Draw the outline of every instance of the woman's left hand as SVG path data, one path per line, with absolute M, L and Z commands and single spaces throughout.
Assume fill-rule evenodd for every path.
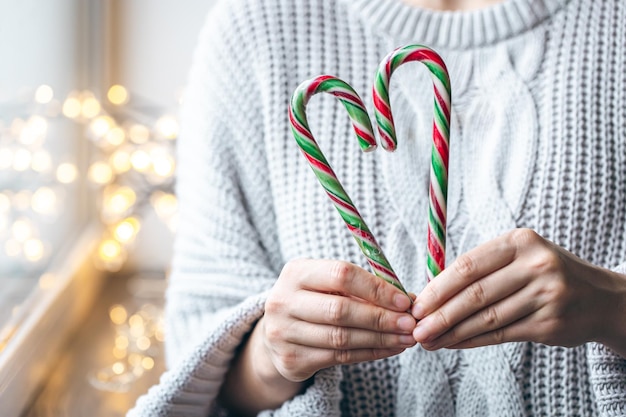
M 531 341 L 551 345 L 574 346 L 593 341 L 604 343 L 626 357 L 626 330 L 623 325 L 626 308 L 626 278 L 616 273 L 591 265 L 528 229 L 516 229 L 480 246 L 461 256 L 427 285 L 415 300 L 412 313 L 419 321 L 413 333 L 415 340 L 428 350 L 443 348 L 466 348 L 518 341 Z

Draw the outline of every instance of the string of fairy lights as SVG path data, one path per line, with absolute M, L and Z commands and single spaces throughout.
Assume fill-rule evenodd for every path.
M 110 364 L 89 373 L 87 378 L 91 385 L 100 390 L 115 392 L 127 392 L 136 380 L 155 367 L 155 358 L 160 356 L 160 346 L 164 340 L 164 330 L 162 308 L 150 303 L 146 303 L 134 312 L 124 305 L 116 304 L 109 308 L 109 318 L 114 330 L 113 346 L 111 352 L 113 360 Z
M 175 168 L 174 148 L 179 128 L 176 118 L 147 106 L 141 106 L 141 99 L 132 99 L 127 89 L 120 85 L 112 85 L 101 100 L 91 91 L 73 91 L 62 98 L 57 98 L 51 86 L 41 85 L 23 102 L 0 106 L 0 131 L 0 270 L 0 274 L 16 274 L 24 270 L 33 275 L 43 272 L 53 252 L 54 242 L 46 238 L 63 232 L 53 228 L 62 226 L 63 216 L 67 217 L 68 198 L 96 198 L 97 214 L 104 231 L 94 256 L 96 267 L 113 272 L 121 269 L 141 228 L 148 208 L 152 208 L 161 222 L 174 232 L 177 222 L 177 201 L 172 191 Z M 162 308 L 148 302 L 134 312 L 119 303 L 109 308 L 109 318 L 115 330 L 111 364 L 88 374 L 88 381 L 100 390 L 124 392 L 135 380 L 154 367 L 163 338 Z M 88 163 L 83 163 L 70 141 L 63 142 L 61 137 L 66 134 L 74 135 L 77 130 L 81 140 L 89 141 Z M 53 279 L 50 274 L 42 273 L 38 285 L 44 289 L 50 287 Z M 81 190 L 78 184 L 85 180 L 92 190 Z M 0 330 L 0 341 L 7 339 Z
M 105 229 L 95 257 L 98 268 L 109 271 L 118 271 L 127 259 L 129 250 L 142 226 L 142 216 L 148 206 L 152 207 L 160 220 L 172 230 L 176 227 L 177 202 L 172 190 L 175 169 L 174 144 L 178 134 L 178 123 L 175 117 L 168 115 L 155 115 L 153 109 L 145 110 L 136 105 L 130 106 L 131 97 L 127 89 L 120 85 L 112 85 L 101 102 L 92 91 L 73 91 L 59 100 L 50 86 L 42 85 L 35 90 L 30 102 L 21 106 L 10 119 L 0 115 L 0 239 L 3 255 L 15 264 L 35 270 L 38 265 L 44 265 L 53 252 L 40 229 L 43 225 L 52 223 L 62 210 L 65 188 L 85 177 L 96 190 L 98 215 Z M 75 161 L 56 160 L 48 145 L 50 125 L 59 119 L 72 121 L 82 128 L 84 138 L 92 143 L 88 167 L 83 168 Z M 36 176 L 36 188 L 29 182 L 10 180 L 16 176 Z

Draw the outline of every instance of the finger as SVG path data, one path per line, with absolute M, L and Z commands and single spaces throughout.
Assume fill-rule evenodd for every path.
M 536 298 L 532 296 L 532 290 L 526 287 L 507 298 L 491 305 L 479 311 L 440 336 L 432 339 L 422 345 L 425 349 L 433 350 L 458 344 L 484 334 L 501 337 L 506 335 L 498 332 L 502 329 L 529 316 L 539 310 L 540 306 Z
M 376 305 L 397 311 L 406 311 L 410 308 L 411 300 L 398 289 L 386 281 L 351 263 L 333 260 L 310 260 L 298 264 L 302 268 L 296 276 L 300 276 L 300 286 L 313 291 L 322 291 L 330 293 L 338 293 L 358 297 Z
M 453 329 L 456 331 L 456 326 L 464 320 L 475 315 L 482 310 L 488 312 L 494 313 L 497 312 L 486 308 L 504 299 L 517 292 L 526 285 L 529 279 L 525 269 L 521 270 L 510 265 L 502 269 L 496 271 L 479 280 L 474 281 L 461 290 L 436 310 L 419 321 L 413 334 L 418 342 L 428 342 Z M 493 325 L 494 317 L 484 317 L 490 320 L 489 324 Z
M 412 314 L 420 320 L 443 305 L 446 301 L 469 285 L 491 273 L 508 265 L 515 259 L 517 249 L 509 233 L 483 244 L 458 257 L 454 262 L 429 283 L 417 297 L 413 305 Z
M 496 329 L 470 338 L 458 343 L 451 345 L 445 347 L 449 349 L 465 349 L 500 344 L 510 342 L 515 342 L 534 341 L 538 332 L 535 328 L 533 314 L 507 326 Z
M 336 365 L 344 365 L 376 360 L 396 355 L 406 350 L 402 348 L 382 349 L 364 349 L 342 350 L 334 350 L 314 348 L 310 348 L 302 351 L 306 355 L 306 359 L 309 363 L 313 363 L 317 369 L 321 369 Z
M 343 327 L 316 324 L 303 322 L 299 322 L 288 330 L 284 337 L 287 342 L 300 345 L 311 347 L 335 350 L 376 349 L 387 349 L 406 348 L 414 346 L 416 343 L 412 335 L 408 334 L 400 334 L 386 333 Z
M 284 349 L 273 349 L 273 357 L 272 361 L 279 373 L 289 380 L 294 381 L 303 381 L 309 378 L 313 374 L 321 369 L 327 368 L 336 365 L 340 365 L 357 363 L 381 359 L 399 354 L 405 350 L 404 348 L 374 349 L 335 350 L 295 345 L 291 345 Z
M 290 311 L 290 315 L 297 320 L 305 322 L 327 325 L 355 328 L 387 333 L 399 333 L 410 334 L 414 328 L 416 323 L 415 319 L 408 313 L 389 310 L 372 304 L 362 302 L 340 295 L 329 294 L 308 291 L 295 293 L 292 304 L 298 308 Z

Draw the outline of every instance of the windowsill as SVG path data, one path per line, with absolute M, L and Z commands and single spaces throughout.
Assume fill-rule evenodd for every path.
M 3 333 L 10 328 L 4 324 L 9 324 L 19 308 L 15 307 L 22 304 L 31 294 L 34 288 L 38 285 L 37 280 L 34 276 L 12 276 L 8 277 L 0 277 L 0 287 L 3 291 L 0 291 L 0 349 L 2 351 L 3 341 L 8 340 L 8 336 Z
M 94 268 L 92 260 L 93 251 L 100 237 L 101 227 L 95 224 L 86 228 L 71 247 L 61 252 L 37 287 L 24 303 L 17 315 L 12 318 L 0 344 L 4 346 L 0 354 L 0 416 L 19 416 L 26 407 L 47 376 L 65 344 L 77 327 L 83 321 L 98 296 L 103 279 L 103 274 Z
M 83 324 L 63 351 L 40 393 L 22 417 L 35 417 L 62 416 L 72 417 L 93 416 L 124 416 L 129 409 L 133 407 L 138 397 L 146 392 L 158 379 L 165 369 L 163 344 L 153 338 L 149 350 L 136 352 L 142 356 L 151 358 L 149 369 L 133 369 L 128 365 L 132 360 L 131 356 L 122 357 L 115 357 L 115 348 L 121 336 L 120 326 L 113 323 L 109 317 L 112 306 L 123 306 L 130 315 L 148 311 L 152 308 L 160 312 L 163 305 L 163 294 L 166 283 L 162 273 L 148 273 L 140 272 L 130 276 L 119 274 L 107 276 L 105 284 L 101 293 Z M 114 364 L 124 364 L 125 368 L 118 376 L 106 375 L 101 379 L 98 378 L 100 374 L 107 374 Z M 131 339 L 127 350 L 131 354 L 133 342 Z

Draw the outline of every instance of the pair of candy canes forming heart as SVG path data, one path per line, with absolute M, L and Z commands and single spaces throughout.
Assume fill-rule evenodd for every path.
M 429 48 L 421 45 L 409 45 L 394 50 L 383 59 L 377 71 L 373 93 L 376 118 L 383 148 L 388 151 L 394 151 L 397 143 L 389 96 L 389 84 L 392 73 L 402 64 L 412 61 L 419 61 L 426 65 L 431 72 L 434 88 L 434 103 L 433 134 L 429 194 L 427 274 L 429 280 L 435 277 L 445 266 L 446 209 L 451 99 L 450 79 L 445 64 L 439 55 Z M 323 75 L 304 82 L 294 91 L 289 108 L 289 117 L 294 137 L 317 177 L 351 232 L 376 275 L 406 292 L 379 245 L 341 184 L 315 140 L 308 125 L 305 109 L 310 98 L 320 92 L 330 93 L 340 100 L 349 114 L 359 143 L 364 152 L 376 149 L 376 141 L 369 116 L 361 99 L 351 86 L 336 77 Z

